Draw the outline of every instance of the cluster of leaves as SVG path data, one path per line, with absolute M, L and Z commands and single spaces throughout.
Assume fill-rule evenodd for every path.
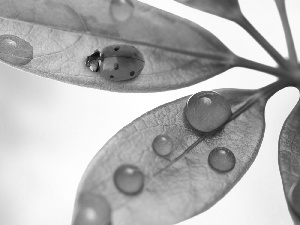
M 237 183 L 253 162 L 259 149 L 265 129 L 264 111 L 267 101 L 274 93 L 287 86 L 299 87 L 300 70 L 286 13 L 284 0 L 275 0 L 281 17 L 286 37 L 289 54 L 289 59 L 283 58 L 251 24 L 242 13 L 237 0 L 191 0 L 179 1 L 186 5 L 230 20 L 240 25 L 271 55 L 279 67 L 272 67 L 248 60 L 236 55 L 212 34 L 198 25 L 179 17 L 139 2 L 133 0 L 134 12 L 127 22 L 117 23 L 111 18 L 110 9 L 111 1 L 90 0 L 83 8 L 80 0 L 66 1 L 58 1 L 50 0 L 33 3 L 28 0 L 13 2 L 6 2 L 0 11 L 1 22 L 0 45 L 0 58 L 14 66 L 38 75 L 78 85 L 112 91 L 125 92 L 152 92 L 176 89 L 192 85 L 213 77 L 233 67 L 244 67 L 268 73 L 278 77 L 278 81 L 258 90 L 221 89 L 217 90 L 231 105 L 233 116 L 221 131 L 205 135 L 197 133 L 186 125 L 183 114 L 185 105 L 189 96 L 184 97 L 159 107 L 138 118 L 115 135 L 99 152 L 92 161 L 82 181 L 77 193 L 92 193 L 96 196 L 105 196 L 114 214 L 114 224 L 173 224 L 189 218 L 206 210 L 218 201 Z M 84 64 L 86 57 L 96 49 L 115 43 L 129 43 L 135 46 L 145 55 L 145 68 L 137 78 L 123 82 L 112 82 L 87 69 Z M 300 116 L 299 102 L 284 123 L 279 142 L 279 162 L 285 195 L 294 221 L 299 224 L 299 213 L 290 200 L 291 190 L 298 182 L 300 174 L 299 134 Z M 121 165 L 126 163 L 137 165 L 145 174 L 146 184 L 143 194 L 130 199 L 117 191 L 112 180 L 113 172 Z M 211 149 L 219 146 L 226 147 L 234 151 L 237 161 L 235 170 L 225 176 L 214 172 L 207 165 L 207 157 Z M 176 140 L 176 150 L 168 160 L 158 157 L 151 149 L 151 141 L 163 132 Z M 184 185 L 171 186 L 175 180 L 180 180 Z M 149 211 L 157 212 L 157 216 L 148 216 Z M 186 160 L 178 160 L 180 156 Z

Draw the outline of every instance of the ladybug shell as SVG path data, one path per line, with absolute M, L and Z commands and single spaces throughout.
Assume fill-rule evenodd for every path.
M 129 45 L 112 45 L 106 47 L 101 51 L 102 55 L 102 62 L 100 66 L 100 72 L 102 76 L 108 79 L 115 81 L 123 81 L 128 80 L 134 78 L 140 74 L 144 67 L 145 61 L 142 53 L 138 49 L 133 46 Z

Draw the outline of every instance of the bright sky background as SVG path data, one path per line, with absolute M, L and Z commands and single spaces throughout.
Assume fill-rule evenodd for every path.
M 61 225 L 70 224 L 76 190 L 81 177 L 87 165 L 100 148 L 120 129 L 144 113 L 162 104 L 196 92 L 218 88 L 256 88 L 261 87 L 275 80 L 272 76 L 240 68 L 232 69 L 215 78 L 188 88 L 160 93 L 142 94 L 122 94 L 79 87 L 43 78 L 14 69 L 4 64 L 0 64 L 0 132 L 0 212 L 1 224 L 10 225 Z M 264 140 L 257 158 L 248 172 L 236 186 L 224 198 L 208 211 L 179 225 L 212 225 L 216 224 L 229 225 L 292 225 L 283 194 L 277 162 L 277 152 L 278 138 L 283 122 L 299 98 L 295 88 L 286 88 L 271 99 L 266 107 L 266 131 Z M 271 58 L 237 25 L 219 18 L 184 7 L 170 1 L 149 0 L 150 3 L 196 22 L 213 33 L 235 53 L 247 58 L 271 65 L 275 65 Z M 288 56 L 280 22 L 273 0 L 240 0 L 242 9 L 248 18 L 283 55 Z M 297 49 L 300 54 L 300 0 L 286 0 Z

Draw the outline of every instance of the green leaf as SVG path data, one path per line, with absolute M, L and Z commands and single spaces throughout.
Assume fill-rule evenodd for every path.
M 64 1 L 49 0 L 36 2 L 28 0 L 22 1 L 0 1 L 0 24 L 1 28 L 0 37 L 4 35 L 11 35 L 29 43 L 33 50 L 33 59 L 25 65 L 9 62 L 14 66 L 38 75 L 78 85 L 106 90 L 124 92 L 150 92 L 174 89 L 192 85 L 212 77 L 234 66 L 235 55 L 212 34 L 199 26 L 187 20 L 139 2 L 133 1 L 133 14 L 125 21 L 121 22 L 116 20 L 111 14 L 110 1 L 93 0 L 86 2 L 80 0 Z M 145 56 L 145 68 L 137 78 L 124 82 L 114 82 L 103 78 L 97 73 L 91 72 L 84 64 L 86 57 L 96 49 L 100 50 L 108 45 L 116 43 L 120 44 L 125 43 L 135 45 Z M 5 57 L 0 58 L 5 61 Z
M 202 136 L 190 128 L 187 124 L 184 113 L 186 103 L 190 96 L 187 96 L 159 107 L 145 114 L 125 127 L 109 140 L 93 159 L 86 171 L 78 190 L 77 199 L 84 193 L 88 193 L 103 199 L 104 195 L 112 208 L 112 224 L 117 225 L 154 225 L 165 225 L 177 223 L 205 211 L 222 198 L 240 179 L 250 166 L 257 154 L 263 137 L 265 125 L 264 116 L 264 110 L 267 99 L 262 97 L 246 111 L 230 122 L 218 133 L 211 138 L 207 138 L 193 149 L 190 153 L 167 169 L 157 175 L 153 175 L 169 165 L 171 161 L 183 152 Z M 114 171 L 120 166 L 126 164 L 132 164 L 138 167 L 145 175 L 145 183 L 143 191 L 139 194 L 134 196 L 123 195 L 115 186 L 113 179 Z M 208 162 L 208 155 L 215 147 L 225 147 L 232 151 L 236 159 L 236 163 L 234 169 L 227 173 L 219 173 L 212 169 Z M 243 105 L 256 92 L 248 90 L 228 89 L 219 89 L 218 92 L 227 99 L 232 107 L 233 113 Z M 165 157 L 158 156 L 152 149 L 152 141 L 160 134 L 168 135 L 173 141 L 173 152 Z M 81 206 L 75 203 L 74 217 L 76 217 L 78 210 Z
M 294 108 L 286 120 L 281 131 L 279 142 L 279 166 L 283 185 L 285 196 L 286 197 L 290 212 L 296 224 L 300 224 L 300 213 L 297 218 L 297 216 L 290 198 L 290 193 L 294 185 L 299 182 L 300 178 L 300 135 L 299 131 L 300 127 L 300 100 Z M 299 214 L 299 207 L 298 212 Z
M 239 0 L 174 0 L 188 6 L 205 12 L 225 18 L 234 21 L 242 15 L 238 1 Z

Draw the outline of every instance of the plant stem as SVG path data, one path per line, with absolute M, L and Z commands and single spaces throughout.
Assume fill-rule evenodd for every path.
M 293 64 L 293 65 L 297 65 L 297 54 L 295 49 L 293 37 L 291 31 L 290 25 L 288 19 L 286 9 L 285 0 L 275 0 L 281 20 L 285 35 L 285 37 L 288 49 L 289 58 Z
M 248 109 L 259 100 L 262 99 L 268 100 L 271 96 L 280 90 L 288 86 L 292 85 L 292 82 L 286 80 L 282 80 L 280 79 L 275 82 L 268 85 L 259 89 L 258 89 L 257 93 L 250 97 L 250 99 L 246 101 L 247 102 L 236 111 L 235 112 L 228 121 L 227 123 L 235 119 L 244 112 Z
M 235 20 L 235 22 L 241 26 L 244 29 L 261 45 L 268 53 L 278 64 L 281 67 L 285 69 L 289 69 L 290 67 L 290 65 L 288 63 L 268 41 L 264 38 L 258 30 L 248 21 L 246 17 L 242 15 L 242 16 Z
M 282 79 L 288 79 L 290 75 L 289 74 L 287 71 L 280 69 L 282 68 L 277 68 L 273 67 L 263 64 L 237 56 L 236 61 L 236 66 L 245 68 L 252 69 L 258 71 L 267 73 L 275 76 Z

